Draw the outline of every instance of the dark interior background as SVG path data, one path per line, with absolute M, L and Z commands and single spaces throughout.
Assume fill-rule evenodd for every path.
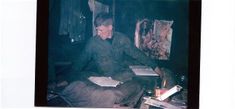
M 172 26 L 173 30 L 172 42 L 171 49 L 170 60 L 166 61 L 159 61 L 160 65 L 170 69 L 178 75 L 188 75 L 188 67 L 189 31 L 189 4 L 187 0 L 115 0 L 115 9 L 114 13 L 115 23 L 115 30 L 127 34 L 129 38 L 133 41 L 134 39 L 135 24 L 138 19 L 148 18 L 150 19 L 169 20 L 173 20 L 174 22 Z M 87 5 L 88 0 L 76 0 L 81 3 L 80 7 L 81 13 L 83 13 L 86 18 L 86 24 L 84 40 L 76 43 L 71 43 L 69 37 L 66 35 L 58 35 L 59 28 L 60 14 L 60 6 L 61 0 L 49 0 L 49 26 L 48 45 L 49 45 L 48 49 L 48 53 L 49 60 L 53 60 L 54 62 L 67 61 L 72 60 L 78 56 L 86 42 L 88 38 L 92 37 L 92 13 L 89 9 L 88 4 Z M 112 6 L 113 6 L 113 0 L 96 0 L 102 3 Z
M 135 24 L 138 19 L 148 18 L 151 19 L 169 20 L 173 20 L 174 22 L 172 26 L 173 30 L 172 43 L 171 49 L 170 60 L 168 61 L 161 61 L 160 64 L 178 73 L 187 74 L 188 68 L 188 41 L 189 37 L 188 28 L 189 23 L 188 18 L 189 12 L 188 2 L 180 0 L 164 0 L 166 1 L 160 0 L 136 0 L 134 3 L 133 0 L 128 0 L 128 2 L 122 2 L 126 0 L 118 0 L 116 1 L 115 22 L 115 29 L 126 34 L 132 39 L 134 39 Z

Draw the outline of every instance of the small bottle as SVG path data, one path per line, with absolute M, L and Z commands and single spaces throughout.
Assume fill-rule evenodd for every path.
M 161 89 L 158 87 L 156 87 L 155 92 L 155 97 L 159 97 L 161 95 L 160 91 L 161 93 Z

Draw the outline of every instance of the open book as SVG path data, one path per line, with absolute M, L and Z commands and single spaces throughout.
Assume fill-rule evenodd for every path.
M 92 76 L 88 78 L 90 81 L 100 86 L 105 87 L 115 87 L 120 84 L 122 83 L 122 82 L 115 80 L 114 80 L 110 77 L 98 77 Z
M 134 66 L 129 66 L 129 68 L 136 74 L 134 75 L 141 76 L 159 76 L 151 67 L 138 65 L 132 65 Z

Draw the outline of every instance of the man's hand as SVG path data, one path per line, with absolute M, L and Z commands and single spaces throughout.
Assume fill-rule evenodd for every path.
M 69 83 L 66 81 L 62 81 L 56 84 L 58 85 L 55 86 L 60 87 L 64 87 L 68 85 Z
M 160 76 L 161 79 L 163 77 L 163 73 L 159 67 L 157 67 L 153 70 Z

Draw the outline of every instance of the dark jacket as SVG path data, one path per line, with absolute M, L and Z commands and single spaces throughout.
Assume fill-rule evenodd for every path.
M 118 74 L 125 72 L 129 72 L 130 70 L 126 64 L 125 63 L 125 56 L 131 57 L 132 59 L 137 61 L 141 64 L 149 66 L 153 68 L 157 66 L 156 62 L 148 57 L 142 52 L 137 48 L 134 45 L 124 34 L 118 32 L 114 32 L 113 35 L 112 39 L 104 40 L 102 40 L 99 36 L 95 36 L 91 38 L 90 39 L 84 49 L 84 50 L 77 60 L 74 60 L 73 71 L 74 72 L 80 72 L 84 70 L 84 68 L 88 66 L 93 68 L 91 71 L 95 72 L 96 74 L 106 76 L 110 76 L 112 77 Z M 80 73 L 80 75 L 84 75 L 82 74 Z
M 113 107 L 114 104 L 127 105 L 131 107 L 135 106 L 143 93 L 143 87 L 139 83 L 139 82 L 132 78 L 134 75 L 130 70 L 124 61 L 125 61 L 124 57 L 127 55 L 138 61 L 142 64 L 153 67 L 157 66 L 155 62 L 146 56 L 138 49 L 131 42 L 127 37 L 120 33 L 115 32 L 111 40 L 103 40 L 98 36 L 92 37 L 88 42 L 84 50 L 77 60 L 74 60 L 73 71 L 80 74 L 73 74 L 70 76 L 79 78 L 84 74 L 86 78 L 93 75 L 111 76 L 113 79 L 125 82 L 113 88 L 106 87 L 102 87 L 93 84 L 87 80 L 85 81 L 76 81 L 72 83 L 63 90 L 61 95 L 68 101 L 70 102 L 72 106 L 85 107 Z M 90 66 L 95 67 L 90 72 L 84 71 L 84 68 Z M 91 73 L 94 72 L 95 74 Z

